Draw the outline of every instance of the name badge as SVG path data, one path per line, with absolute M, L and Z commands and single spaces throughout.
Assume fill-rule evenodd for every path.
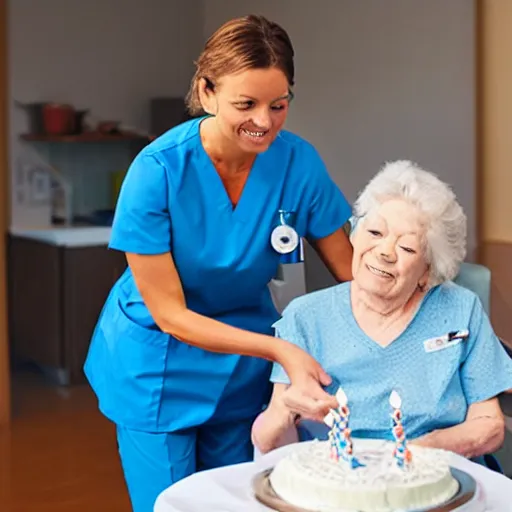
M 441 336 L 429 339 L 424 341 L 424 348 L 427 353 L 433 352 L 445 349 L 456 345 L 465 340 L 469 337 L 469 330 L 461 330 L 459 331 L 453 331 Z

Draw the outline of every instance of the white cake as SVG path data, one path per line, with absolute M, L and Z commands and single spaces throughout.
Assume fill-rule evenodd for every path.
M 360 442 L 356 439 L 354 443 L 354 453 L 365 466 L 352 469 L 345 466 L 342 461 L 336 461 L 330 458 L 330 446 L 328 441 L 314 441 L 295 445 L 291 452 L 277 463 L 270 475 L 270 482 L 277 495 L 286 502 L 308 510 L 323 512 L 342 512 L 346 511 L 371 512 L 380 512 L 420 510 L 442 504 L 458 493 L 459 485 L 450 472 L 449 461 L 450 453 L 442 450 L 423 448 L 409 445 L 412 455 L 412 465 L 405 471 L 395 465 L 393 455 L 394 444 L 383 441 L 367 440 Z

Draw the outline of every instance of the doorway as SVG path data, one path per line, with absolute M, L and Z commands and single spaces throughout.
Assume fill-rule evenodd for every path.
M 6 247 L 10 205 L 8 171 L 9 167 L 8 158 L 8 103 L 8 78 L 7 33 L 7 0 L 0 0 L 0 229 L 1 233 L 0 244 L 0 427 L 10 423 L 11 411 L 10 382 L 10 372 L 8 342 L 6 263 Z

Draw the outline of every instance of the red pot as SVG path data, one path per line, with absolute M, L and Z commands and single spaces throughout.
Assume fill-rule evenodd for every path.
M 45 132 L 50 135 L 62 135 L 74 133 L 75 110 L 71 105 L 54 103 L 50 103 L 43 106 L 43 123 Z

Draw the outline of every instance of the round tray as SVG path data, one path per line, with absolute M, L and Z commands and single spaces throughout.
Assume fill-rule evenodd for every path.
M 272 488 L 269 477 L 273 467 L 257 474 L 253 480 L 253 487 L 255 496 L 258 501 L 270 508 L 279 512 L 320 512 L 297 507 L 286 502 L 279 497 Z M 451 468 L 451 472 L 453 476 L 459 483 L 459 489 L 456 495 L 448 501 L 438 506 L 426 509 L 410 511 L 411 512 L 449 512 L 456 511 L 474 498 L 476 491 L 476 482 L 472 476 L 462 470 Z

